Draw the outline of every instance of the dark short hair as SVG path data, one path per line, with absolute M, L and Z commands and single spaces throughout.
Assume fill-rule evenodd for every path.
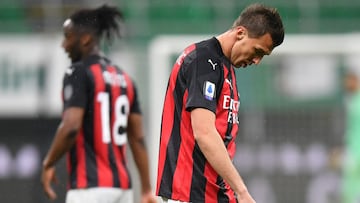
M 283 25 L 282 20 L 276 8 L 268 7 L 262 4 L 256 3 L 250 5 L 243 10 L 238 18 L 234 22 L 232 28 L 239 26 L 244 26 L 248 31 L 250 37 L 258 38 L 262 36 L 267 33 L 269 33 L 272 39 L 273 43 L 273 48 L 279 45 L 283 42 L 284 38 L 284 29 Z

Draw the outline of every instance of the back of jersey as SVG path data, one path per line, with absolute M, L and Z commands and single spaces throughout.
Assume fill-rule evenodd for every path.
M 75 64 L 71 75 L 66 75 L 64 79 L 64 105 L 65 109 L 71 107 L 81 107 L 85 109 L 85 114 L 82 127 L 77 136 L 76 142 L 70 151 L 68 158 L 68 170 L 70 177 L 70 188 L 107 187 L 118 187 L 126 189 L 131 187 L 130 175 L 126 165 L 127 121 L 130 113 L 140 113 L 140 109 L 138 103 L 136 93 L 136 89 L 130 77 L 124 72 L 110 63 L 108 59 L 98 56 L 91 56 L 80 64 Z M 66 91 L 71 87 L 72 91 L 71 97 Z

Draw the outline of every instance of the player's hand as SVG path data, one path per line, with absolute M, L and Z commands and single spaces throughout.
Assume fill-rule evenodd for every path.
M 51 185 L 52 182 L 56 183 L 57 185 L 58 181 L 56 177 L 55 168 L 54 166 L 51 167 L 43 168 L 41 176 L 41 181 L 43 188 L 44 191 L 47 196 L 50 200 L 55 200 L 57 197 L 57 195 L 53 189 Z
M 141 203 L 158 203 L 157 198 L 152 192 L 153 191 L 150 191 L 146 193 L 143 193 L 141 199 Z

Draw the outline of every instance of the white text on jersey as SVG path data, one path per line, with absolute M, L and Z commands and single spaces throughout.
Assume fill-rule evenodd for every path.
M 230 110 L 238 112 L 240 105 L 240 101 L 237 101 L 233 99 L 228 95 L 224 95 L 223 108 L 224 109 L 230 109 Z
M 113 85 L 120 86 L 125 88 L 127 85 L 126 86 L 126 81 L 124 75 L 112 73 L 108 72 L 109 71 L 104 71 L 103 74 L 103 76 L 105 83 Z
M 224 95 L 223 102 L 223 109 L 227 109 L 231 110 L 228 115 L 227 123 L 237 123 L 238 125 L 239 121 L 238 113 L 240 106 L 240 101 L 237 101 L 233 99 L 228 95 Z

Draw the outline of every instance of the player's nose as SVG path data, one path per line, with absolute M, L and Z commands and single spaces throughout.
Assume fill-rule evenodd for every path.
M 255 63 L 256 65 L 260 64 L 261 61 L 263 57 L 255 57 L 255 59 L 254 57 L 252 61 L 254 65 Z

